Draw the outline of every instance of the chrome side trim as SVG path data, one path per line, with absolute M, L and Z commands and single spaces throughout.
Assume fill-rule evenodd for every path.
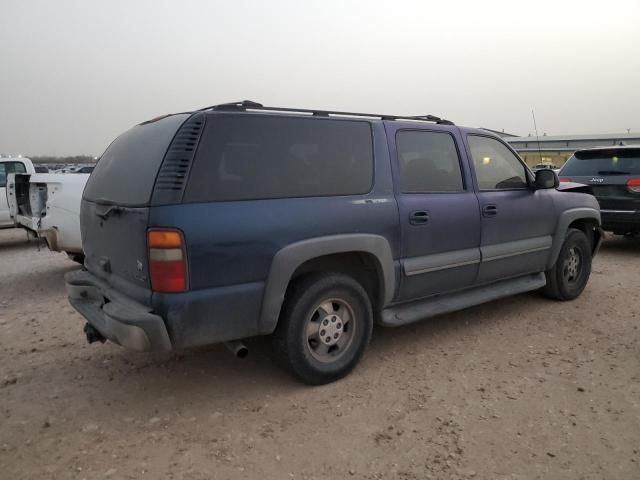
M 547 250 L 551 248 L 551 244 L 550 246 L 536 248 L 525 250 L 510 253 L 497 256 L 493 256 L 489 258 L 484 258 L 482 262 L 486 262 L 508 258 L 515 256 Z
M 477 264 L 480 263 L 481 257 L 479 248 L 470 248 L 472 249 L 457 250 L 438 254 L 434 254 L 406 259 L 402 263 L 405 275 L 410 276 L 433 272 L 448 269 Z
M 480 248 L 482 256 L 482 262 L 487 262 L 532 253 L 548 250 L 552 247 L 552 238 L 549 234 L 548 236 L 536 237 L 528 239 L 508 242 L 486 246 Z
M 625 214 L 633 214 L 637 213 L 637 210 L 616 210 L 600 209 L 601 213 L 606 213 Z
M 492 261 L 549 250 L 552 246 L 552 236 L 544 236 L 480 247 L 480 249 L 468 249 L 405 259 L 402 263 L 405 276 L 411 276 L 477 264 Z
M 480 260 L 471 260 L 469 261 L 450 264 L 434 267 L 417 270 L 413 270 L 409 271 L 405 268 L 405 274 L 408 276 L 416 275 L 426 273 L 433 272 L 446 269 L 455 268 L 464 266 L 476 264 L 480 263 Z

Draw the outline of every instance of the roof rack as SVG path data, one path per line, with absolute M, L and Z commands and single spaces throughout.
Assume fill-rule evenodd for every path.
M 214 105 L 197 110 L 200 111 L 212 110 L 221 111 L 263 111 L 284 112 L 308 114 L 325 117 L 336 116 L 340 116 L 370 118 L 378 118 L 384 120 L 396 120 L 423 121 L 434 122 L 438 124 L 449 125 L 454 125 L 454 122 L 432 115 L 404 116 L 377 114 L 350 112 L 323 110 L 302 109 L 298 108 L 270 107 L 261 104 L 250 100 Z

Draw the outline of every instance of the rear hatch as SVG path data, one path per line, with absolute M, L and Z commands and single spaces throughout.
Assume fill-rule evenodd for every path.
M 177 131 L 190 114 L 176 114 L 135 126 L 112 142 L 101 157 L 84 190 L 80 216 L 82 241 L 86 268 L 113 288 L 147 306 L 152 302 L 147 257 L 147 245 L 146 236 L 151 198 L 158 173 L 166 153 Z
M 616 147 L 618 148 L 595 149 L 578 151 L 568 160 L 559 173 L 560 181 L 569 181 L 590 185 L 603 211 L 624 212 L 632 213 L 640 210 L 640 147 Z

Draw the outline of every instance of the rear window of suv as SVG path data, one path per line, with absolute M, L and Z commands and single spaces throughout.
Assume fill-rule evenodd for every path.
M 87 183 L 82 197 L 91 201 L 101 201 L 131 206 L 144 206 L 149 202 L 157 174 L 168 147 L 178 129 L 187 118 L 189 114 L 176 114 L 135 126 L 115 139 L 103 153 Z
M 222 201 L 364 194 L 371 190 L 373 179 L 373 152 L 371 127 L 368 122 L 360 121 L 307 118 L 293 118 L 243 114 L 237 115 L 209 115 L 190 176 L 185 194 L 186 202 Z
M 598 149 L 600 150 L 582 151 L 576 152 L 567 162 L 561 171 L 561 175 L 573 176 L 614 175 L 640 175 L 640 149 Z

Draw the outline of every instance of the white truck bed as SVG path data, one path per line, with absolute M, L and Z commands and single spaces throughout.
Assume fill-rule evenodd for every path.
M 38 237 L 46 239 L 48 247 L 54 251 L 63 251 L 73 256 L 82 255 L 82 249 L 79 218 L 82 193 L 90 174 L 66 174 L 45 173 L 41 174 L 13 174 L 8 177 L 8 199 L 10 214 L 16 225 L 22 227 L 35 233 Z

